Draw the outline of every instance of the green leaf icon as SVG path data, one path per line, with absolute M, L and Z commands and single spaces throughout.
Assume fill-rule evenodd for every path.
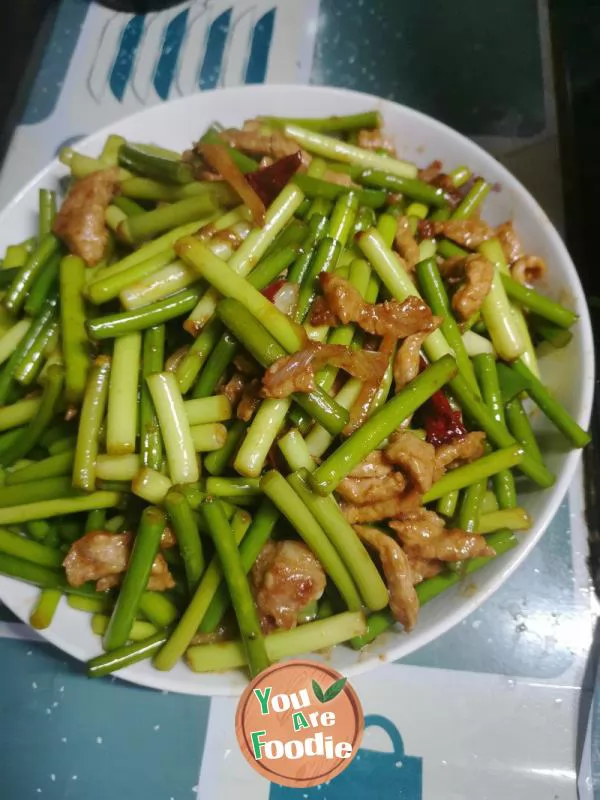
M 321 702 L 328 702 L 334 699 L 343 689 L 348 679 L 344 677 L 334 682 L 324 693 L 324 700 Z
M 312 681 L 312 688 L 316 698 L 319 702 L 324 703 L 325 701 L 324 694 L 320 686 L 314 678 Z
M 312 689 L 318 701 L 324 704 L 334 699 L 343 689 L 348 679 L 344 677 L 336 681 L 324 692 L 318 683 L 313 678 L 312 683 Z

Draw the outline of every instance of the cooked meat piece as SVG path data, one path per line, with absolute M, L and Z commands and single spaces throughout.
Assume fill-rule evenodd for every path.
M 312 306 L 311 311 L 310 324 L 314 326 L 319 326 L 323 325 L 332 326 L 337 326 L 339 322 L 338 318 L 330 308 L 326 300 L 323 296 L 318 296 Z
M 446 282 L 452 285 L 459 283 L 464 277 L 465 272 L 464 268 L 466 257 L 459 255 L 442 260 L 439 267 L 440 272 Z
M 241 397 L 244 389 L 245 383 L 244 376 L 237 372 L 235 372 L 229 380 L 229 381 L 220 387 L 219 393 L 226 396 L 233 406 L 237 404 Z
M 126 569 L 130 553 L 132 537 L 130 533 L 114 534 L 101 531 L 93 531 L 74 542 L 64 560 L 63 564 L 69 584 L 76 587 L 82 585 L 89 580 L 98 580 L 107 576 L 124 572 Z
M 546 262 L 540 256 L 523 256 L 513 263 L 510 269 L 511 277 L 523 285 L 533 283 L 543 278 L 547 270 Z
M 495 551 L 488 546 L 484 536 L 480 534 L 470 534 L 458 529 L 446 529 L 443 520 L 434 512 L 420 509 L 414 512 L 405 514 L 400 518 L 390 521 L 389 525 L 398 535 L 409 558 L 430 559 L 455 562 L 474 557 L 495 555 Z
M 463 198 L 461 190 L 456 187 L 450 175 L 443 173 L 441 173 L 430 182 L 434 186 L 442 189 L 446 198 L 450 204 L 453 209 L 460 203 Z
M 374 450 L 358 465 L 349 473 L 349 478 L 382 478 L 388 475 L 393 469 L 385 459 L 381 450 Z
M 462 198 L 461 192 L 454 184 L 453 180 L 450 175 L 442 172 L 442 162 L 437 160 L 432 162 L 424 169 L 418 171 L 418 178 L 434 186 L 442 189 L 446 198 L 452 207 L 454 207 L 459 204 Z
M 162 549 L 169 549 L 177 544 L 177 540 L 174 533 L 170 527 L 165 527 L 165 528 L 161 536 L 160 547 Z
M 113 576 L 117 577 L 126 570 L 130 555 L 133 538 L 131 533 L 114 534 L 103 531 L 92 531 L 73 543 L 63 562 L 67 579 L 70 585 L 76 587 L 92 580 L 98 581 L 97 590 L 102 591 L 114 585 Z M 159 553 L 154 560 L 148 585 L 148 589 L 159 591 L 171 588 L 175 585 L 163 556 Z
M 372 527 L 357 525 L 353 527 L 360 538 L 368 547 L 376 552 L 381 563 L 390 598 L 389 605 L 395 619 L 403 625 L 406 631 L 410 631 L 415 625 L 419 609 L 419 601 L 413 585 L 413 576 L 408 559 L 402 548 L 392 537 Z
M 412 296 L 401 302 L 393 300 L 377 304 L 372 304 L 365 302 L 358 291 L 345 279 L 333 273 L 321 273 L 320 278 L 321 286 L 329 307 L 343 324 L 355 322 L 368 333 L 380 336 L 392 336 L 396 338 L 404 338 L 417 332 L 434 330 L 440 322 L 432 314 L 430 309 L 420 298 Z
M 249 354 L 244 351 L 241 351 L 236 354 L 233 360 L 233 364 L 236 370 L 243 375 L 247 376 L 256 377 L 262 373 L 262 368 Z
M 401 472 L 392 472 L 383 477 L 361 478 L 346 477 L 338 486 L 336 490 L 343 498 L 353 504 L 362 505 L 381 502 L 392 498 L 402 493 L 406 487 L 406 480 Z
M 117 587 L 121 584 L 124 573 L 120 573 L 116 574 L 111 574 L 97 580 L 95 588 L 97 592 L 106 592 L 112 589 Z
M 443 166 L 441 161 L 437 160 L 434 160 L 426 167 L 418 171 L 418 178 L 424 182 L 431 183 L 441 172 Z
M 413 584 L 415 585 L 422 582 L 423 580 L 434 577 L 440 573 L 443 567 L 443 563 L 438 560 L 432 560 L 413 557 L 409 557 L 409 563 L 411 568 Z
M 499 240 L 506 259 L 509 265 L 524 255 L 524 252 L 520 241 L 511 221 L 507 221 L 496 227 L 496 236 Z
M 153 564 L 152 570 L 146 588 L 151 591 L 165 591 L 175 587 L 175 583 L 169 570 L 167 563 L 161 554 L 158 554 Z M 124 573 L 111 574 L 96 581 L 96 591 L 100 592 L 104 592 L 121 585 L 123 579 Z
M 397 222 L 397 228 L 395 236 L 395 242 L 398 252 L 405 262 L 406 268 L 409 272 L 413 272 L 416 265 L 420 260 L 419 247 L 410 227 L 409 218 L 406 216 L 399 216 Z
M 260 388 L 261 384 L 259 379 L 253 379 L 244 387 L 242 395 L 237 407 L 236 412 L 237 418 L 246 422 L 250 421 L 259 407 L 261 401 L 260 394 Z
M 295 392 L 309 393 L 315 389 L 315 373 L 329 364 L 340 368 L 362 381 L 377 379 L 381 380 L 387 365 L 387 358 L 381 354 L 362 350 L 356 351 L 342 345 L 330 345 L 311 342 L 306 348 L 292 355 L 280 358 L 267 369 L 263 378 L 263 395 L 267 397 L 284 398 Z
M 345 502 L 341 504 L 341 509 L 348 522 L 352 524 L 370 522 L 376 522 L 397 517 L 406 512 L 419 508 L 421 504 L 421 494 L 417 491 L 412 489 L 402 494 L 386 500 L 366 505 L 357 505 Z
M 435 472 L 434 477 L 436 480 L 443 474 L 445 470 L 454 467 L 460 466 L 482 457 L 485 451 L 485 433 L 477 431 L 468 433 L 464 436 L 453 440 L 436 448 L 435 465 Z
M 361 129 L 358 133 L 358 146 L 359 146 L 365 149 L 377 151 L 381 149 L 385 150 L 391 155 L 395 155 L 396 153 L 394 146 L 391 140 L 386 137 L 381 129 Z
M 351 176 L 343 172 L 331 169 L 327 169 L 323 174 L 322 179 L 328 182 L 347 187 L 349 188 L 355 186 L 354 182 L 352 180 Z
M 55 220 L 53 227 L 54 233 L 64 241 L 70 251 L 83 259 L 88 266 L 94 266 L 102 260 L 107 244 L 109 235 L 105 220 L 105 211 L 117 190 L 119 174 L 118 168 L 113 168 L 96 172 L 80 180 L 72 187 Z
M 476 217 L 472 217 L 462 220 L 431 221 L 426 221 L 421 226 L 425 232 L 431 231 L 434 236 L 445 236 L 460 245 L 472 250 L 477 248 L 480 244 L 489 239 L 494 237 L 495 231 L 484 221 Z M 423 235 L 429 235 L 427 232 Z
M 252 119 L 245 120 L 243 125 L 242 130 L 246 132 L 259 132 L 264 125 L 264 123 L 259 119 L 252 118 Z
M 309 603 L 317 600 L 322 596 L 326 583 L 326 576 L 320 563 L 304 543 L 292 540 L 284 540 L 276 542 L 268 541 L 262 549 L 251 571 L 251 582 L 263 629 L 266 633 L 274 627 L 288 629 L 296 627 L 298 612 Z
M 390 443 L 384 452 L 386 459 L 399 467 L 421 493 L 426 493 L 431 487 L 433 482 L 436 453 L 434 446 L 420 439 L 413 433 L 409 431 L 402 431 L 394 434 Z
M 460 319 L 467 320 L 480 309 L 491 288 L 494 275 L 494 267 L 490 261 L 478 254 L 472 254 L 464 258 L 456 258 L 448 259 L 442 266 L 442 275 L 451 283 L 460 281 L 459 287 L 455 292 L 452 298 L 452 308 Z
M 154 560 L 152 567 L 151 574 L 148 581 L 147 588 L 151 591 L 165 591 L 175 587 L 175 582 L 171 574 L 166 561 L 160 552 Z
M 398 349 L 394 358 L 393 373 L 396 394 L 410 382 L 415 379 L 419 373 L 420 369 L 420 351 L 423 343 L 430 332 L 414 333 L 405 339 Z
M 360 427 L 366 420 L 368 416 L 373 402 L 381 385 L 386 370 L 392 357 L 395 345 L 395 338 L 388 336 L 384 336 L 381 341 L 378 353 L 381 359 L 381 371 L 378 375 L 374 370 L 369 379 L 365 379 L 361 387 L 358 397 L 350 410 L 349 421 L 343 429 L 343 434 L 348 436 Z
M 310 156 L 302 150 L 294 140 L 286 136 L 280 131 L 273 131 L 272 135 L 264 135 L 258 132 L 246 130 L 236 130 L 232 129 L 221 132 L 221 137 L 229 146 L 257 155 L 265 155 L 277 160 L 301 151 L 303 167 L 310 163 Z

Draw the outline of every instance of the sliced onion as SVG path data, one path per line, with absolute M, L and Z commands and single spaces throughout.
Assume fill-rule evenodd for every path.
M 294 283 L 284 282 L 282 286 L 276 292 L 272 301 L 276 308 L 288 317 L 293 317 L 297 308 L 299 292 L 299 285 Z
M 251 211 L 253 220 L 256 225 L 262 227 L 265 220 L 265 205 L 257 193 L 247 181 L 242 173 L 232 159 L 225 145 L 215 144 L 200 144 L 199 148 L 203 158 L 211 167 L 219 173 L 222 177 L 237 193 Z

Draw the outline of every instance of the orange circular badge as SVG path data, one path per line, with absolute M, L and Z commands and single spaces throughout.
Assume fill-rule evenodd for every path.
M 355 692 L 344 677 L 333 669 L 317 662 L 295 660 L 272 666 L 254 679 L 242 694 L 236 714 L 236 733 L 242 753 L 255 770 L 272 782 L 290 787 L 310 787 L 329 781 L 343 771 L 351 762 L 359 748 L 364 726 L 364 718 L 360 702 Z

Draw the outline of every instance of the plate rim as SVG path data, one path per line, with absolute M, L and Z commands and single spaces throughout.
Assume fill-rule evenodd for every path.
M 562 238 L 546 213 L 526 187 L 500 162 L 476 142 L 432 116 L 400 103 L 370 94 L 338 87 L 288 84 L 264 84 L 214 89 L 154 105 L 125 116 L 78 140 L 74 146 L 84 151 L 109 134 L 118 132 L 120 126 L 141 118 L 164 113 L 175 104 L 183 106 L 206 103 L 214 96 L 257 95 L 260 102 L 260 95 L 280 91 L 304 94 L 348 97 L 362 101 L 370 107 L 383 108 L 392 106 L 438 130 L 441 136 L 457 139 L 478 153 L 483 162 L 493 162 L 495 170 L 501 173 L 502 185 L 510 188 L 524 200 L 543 228 L 557 259 L 566 266 L 571 278 L 569 290 L 573 291 L 579 312 L 578 324 L 582 338 L 583 363 L 582 388 L 579 413 L 576 418 L 579 424 L 587 428 L 591 417 L 595 375 L 594 345 L 589 311 L 577 270 Z M 406 648 L 407 638 L 386 647 L 385 659 L 374 653 L 343 670 L 352 677 L 416 651 L 453 628 L 495 593 L 524 561 L 544 534 L 565 496 L 582 454 L 582 450 L 571 450 L 566 457 L 562 471 L 552 489 L 552 498 L 535 521 L 536 532 L 520 538 L 519 547 L 501 557 L 502 569 L 471 597 L 420 635 L 414 646 Z M 203 688 L 202 675 L 197 676 L 199 685 L 183 684 L 175 674 L 147 668 L 147 662 L 142 662 L 115 673 L 115 677 L 144 687 L 198 696 L 237 696 L 243 688 L 229 685 L 225 678 L 238 672 L 222 673 L 224 679 L 218 687 Z M 44 177 L 63 167 L 58 158 L 54 158 L 28 181 L 0 211 L 0 223 L 35 187 Z M 51 628 L 35 632 L 83 665 L 88 657 L 79 653 L 77 642 L 65 641 L 64 636 L 53 633 Z M 10 602 L 10 589 L 13 583 L 23 585 L 20 581 L 0 575 L 0 600 L 26 625 L 31 629 L 25 613 Z M 397 630 L 387 636 L 398 636 Z

